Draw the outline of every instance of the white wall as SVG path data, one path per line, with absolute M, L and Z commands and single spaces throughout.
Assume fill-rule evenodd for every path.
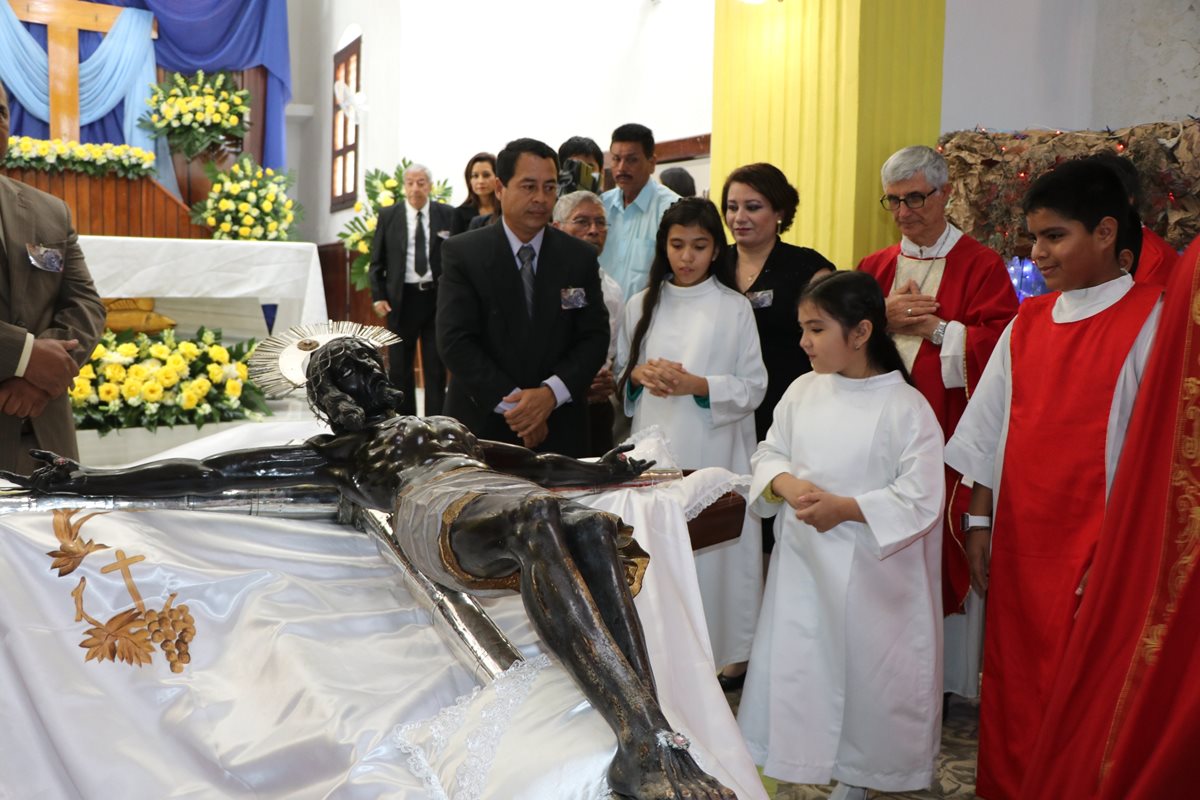
M 1098 55 L 1094 68 L 1092 128 L 1122 127 L 1138 123 L 1169 120 L 1186 120 L 1188 116 L 1200 114 L 1200 7 L 1192 0 L 1142 0 L 1133 4 L 1123 0 L 1099 0 L 1099 20 L 1096 47 Z
M 479 150 L 498 151 L 509 139 L 530 135 L 556 147 L 571 135 L 589 135 L 605 148 L 613 127 L 634 120 L 650 126 L 661 141 L 710 132 L 714 0 L 610 0 L 586 3 L 557 0 L 441 0 L 433 3 L 422 0 L 289 0 L 294 104 L 314 106 L 312 118 L 289 117 L 289 163 L 303 178 L 297 195 L 308 210 L 302 233 L 318 242 L 332 241 L 352 212 L 328 215 L 332 56 L 340 33 L 352 22 L 362 26 L 363 89 L 370 109 L 360 131 L 360 162 L 364 168 L 392 168 L 403 156 L 429 165 L 436 179 L 451 179 L 457 203 L 465 197 L 462 172 L 469 157 Z
M 942 131 L 983 128 L 1008 130 L 1039 127 L 1069 129 L 1088 128 L 1092 118 L 1092 72 L 1095 50 L 1098 0 L 947 0 L 942 103 Z M 1163 0 L 1140 0 L 1136 5 Z
M 1010 0 L 947 0 L 943 84 L 942 131 L 970 129 L 980 125 L 990 129 L 1010 130 L 1030 128 L 1099 129 L 1166 120 L 1182 120 L 1200 112 L 1200 9 L 1193 0 Z

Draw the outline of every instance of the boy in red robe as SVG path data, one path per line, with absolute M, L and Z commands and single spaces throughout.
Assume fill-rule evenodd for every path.
M 1022 204 L 1034 243 L 1032 257 L 1052 293 L 1027 300 L 1002 336 L 946 452 L 946 462 L 974 482 L 966 546 L 973 587 L 988 594 L 976 792 L 987 800 L 1017 800 L 1100 534 L 1107 497 L 1158 320 L 1161 289 L 1135 283 L 1120 265 L 1121 250 L 1140 251 L 1141 224 L 1116 173 L 1101 163 L 1087 159 L 1063 163 L 1034 183 Z
M 1153 800 L 1195 795 L 1195 758 L 1200 729 L 1200 567 L 1194 551 L 1200 539 L 1195 510 L 1200 500 L 1200 463 L 1193 423 L 1198 397 L 1185 387 L 1200 382 L 1200 320 L 1191 312 L 1200 295 L 1200 237 L 1178 261 L 1167 290 L 1157 337 L 1145 374 L 1142 391 L 1111 492 L 1096 556 L 1022 791 L 1025 800 Z

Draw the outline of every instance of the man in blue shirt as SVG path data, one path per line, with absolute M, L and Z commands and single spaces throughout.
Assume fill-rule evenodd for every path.
M 655 143 L 652 131 L 641 124 L 629 123 L 614 129 L 610 149 L 612 174 L 617 187 L 601 195 L 609 225 L 607 245 L 600 257 L 600 264 L 621 286 L 626 300 L 646 287 L 647 277 L 654 253 L 655 240 L 661 218 L 667 209 L 679 199 L 679 195 L 650 178 L 655 169 Z

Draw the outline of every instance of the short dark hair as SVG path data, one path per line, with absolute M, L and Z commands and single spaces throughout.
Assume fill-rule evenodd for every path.
M 617 127 L 612 133 L 611 142 L 635 142 L 641 145 L 646 158 L 654 158 L 655 142 L 652 131 L 646 126 L 636 123 L 627 123 Z
M 1140 175 L 1132 160 L 1110 151 L 1101 151 L 1088 157 L 1104 165 L 1114 172 L 1121 181 L 1127 196 L 1134 207 L 1140 210 L 1144 198 Z
M 772 164 L 761 162 L 743 166 L 736 169 L 727 177 L 722 190 L 721 204 L 722 212 L 726 208 L 730 186 L 734 183 L 743 183 L 762 195 L 770 205 L 772 210 L 782 215 L 779 228 L 780 233 L 787 231 L 793 222 L 799 201 L 798 191 L 790 183 L 784 173 Z
M 1137 210 L 1130 205 L 1125 187 L 1117 173 L 1104 163 L 1094 158 L 1085 157 L 1064 162 L 1038 178 L 1026 193 L 1022 203 L 1022 212 L 1027 215 L 1039 210 L 1052 211 L 1067 219 L 1080 222 L 1090 234 L 1104 217 L 1111 217 L 1117 221 L 1118 227 L 1115 252 L 1127 249 L 1133 252 L 1135 264 L 1141 249 L 1141 221 Z
M 508 142 L 497 156 L 495 169 L 497 177 L 503 185 L 507 185 L 515 173 L 515 165 L 521 154 L 529 154 L 539 158 L 550 158 L 554 163 L 556 175 L 559 164 L 555 151 L 542 141 L 530 138 L 520 138 Z
M 604 152 L 595 141 L 590 138 L 581 136 L 573 136 L 561 144 L 557 153 L 560 166 L 569 159 L 581 155 L 592 158 L 603 170 L 604 162 Z
M 688 171 L 682 167 L 671 167 L 659 174 L 659 182 L 673 191 L 681 197 L 696 197 L 696 188 L 694 179 Z

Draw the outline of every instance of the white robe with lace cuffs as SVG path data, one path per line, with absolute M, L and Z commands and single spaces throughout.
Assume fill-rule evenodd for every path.
M 887 791 L 916 790 L 929 785 L 940 744 L 942 676 L 941 536 L 944 493 L 941 428 L 923 396 L 896 372 L 859 380 L 811 372 L 794 381 L 776 408 L 774 423 L 753 457 L 752 511 L 775 516 L 776 543 L 738 719 L 753 757 L 768 776 L 799 783 L 828 783 L 831 779 Z M 797 519 L 790 505 L 768 503 L 761 493 L 780 472 L 808 480 L 827 492 L 856 499 L 867 523 L 845 522 L 823 533 Z
M 658 357 L 681 363 L 688 372 L 706 377 L 710 391 L 706 399 L 689 396 L 655 397 L 647 390 L 624 394 L 625 412 L 631 417 L 634 434 L 655 425 L 663 431 L 680 468 L 722 467 L 741 474 L 748 473 L 756 442 L 754 412 L 765 394 L 767 379 L 752 309 L 745 297 L 711 278 L 688 288 L 665 282 L 637 360 L 639 364 Z M 744 661 L 749 656 L 762 590 L 762 549 L 757 517 L 748 518 L 740 537 L 696 553 L 696 568 L 716 666 Z M 644 291 L 627 302 L 619 341 L 616 374 L 621 375 L 629 361 L 632 335 L 643 311 Z

